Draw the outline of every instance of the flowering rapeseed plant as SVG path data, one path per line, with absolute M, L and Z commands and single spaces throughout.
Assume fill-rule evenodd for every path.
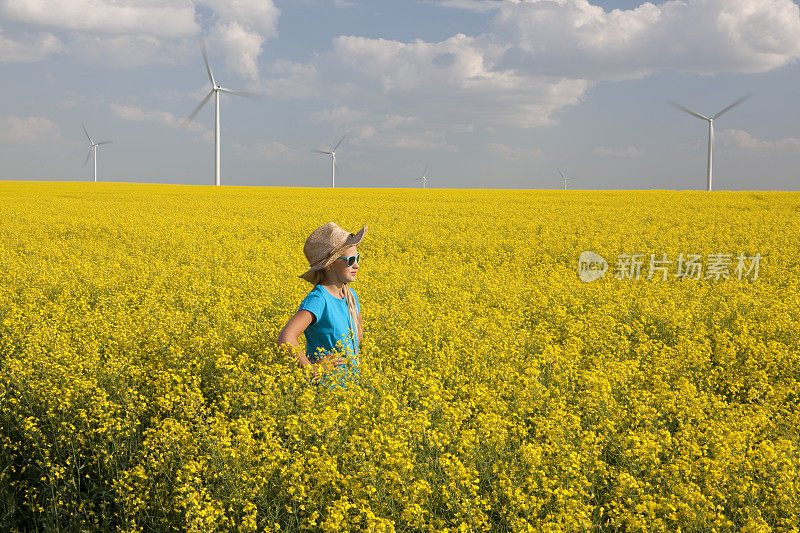
M 0 526 L 1 530 L 240 531 L 797 531 L 800 515 L 798 439 L 800 388 L 800 247 L 795 228 L 800 199 L 797 193 L 386 190 L 221 188 L 119 184 L 5 183 L 0 196 Z M 278 332 L 310 288 L 296 276 L 306 268 L 301 247 L 310 230 L 331 219 L 347 227 L 370 226 L 370 238 L 358 250 L 369 258 L 356 283 L 364 319 L 360 382 L 345 389 L 309 386 L 308 376 L 274 345 Z M 583 284 L 575 271 L 583 249 L 608 257 L 630 251 L 674 257 L 682 251 L 759 253 L 765 258 L 757 280 L 603 279 Z

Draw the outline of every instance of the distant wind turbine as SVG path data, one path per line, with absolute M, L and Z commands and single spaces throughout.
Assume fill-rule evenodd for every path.
M 335 153 L 336 155 L 336 150 L 340 145 L 346 136 L 345 135 L 338 141 L 330 151 L 312 150 L 314 152 L 329 155 L 332 157 L 332 188 L 335 188 L 335 178 L 336 160 Z
M 578 178 L 570 177 L 566 177 L 560 169 L 558 171 L 561 176 L 563 180 L 563 187 L 565 191 L 566 189 L 566 182 L 569 180 L 573 180 Z
M 209 63 L 205 46 L 201 39 L 200 44 L 202 54 L 212 86 L 211 90 L 208 94 L 187 118 L 183 125 L 184 130 L 205 104 L 208 102 L 212 95 L 215 96 L 215 185 L 220 186 L 220 92 L 223 92 L 239 96 L 255 99 L 259 97 L 257 94 L 227 89 L 217 84 L 214 77 Z
M 711 118 L 705 116 L 695 112 L 671 100 L 667 100 L 669 104 L 691 115 L 708 122 L 709 126 L 708 141 L 707 183 L 707 190 L 712 191 L 712 167 L 713 155 L 714 133 L 714 129 L 713 125 L 714 121 L 724 114 L 751 97 L 753 95 L 749 93 L 723 109 Z
M 96 143 L 93 141 L 85 127 L 85 125 L 82 125 L 84 131 L 91 145 L 89 152 L 85 160 L 84 164 L 84 168 L 93 154 L 94 156 L 94 182 L 97 182 L 97 147 L 101 145 L 112 143 L 113 141 L 109 140 Z
M 426 185 L 428 181 L 427 172 L 427 166 L 420 177 L 415 179 L 414 181 L 422 181 L 423 183 L 423 188 L 426 188 Z

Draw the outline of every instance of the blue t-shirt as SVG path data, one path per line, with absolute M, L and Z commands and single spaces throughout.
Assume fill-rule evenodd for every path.
M 358 351 L 358 344 L 357 339 L 347 339 L 350 328 L 357 336 L 357 324 L 351 325 L 346 300 L 333 296 L 322 284 L 317 284 L 300 304 L 299 310 L 308 310 L 314 317 L 304 333 L 306 338 L 307 348 L 306 352 L 311 362 L 315 361 L 321 356 L 333 350 L 344 353 L 348 347 L 357 361 Z M 360 313 L 360 306 L 356 293 L 352 290 L 357 310 L 356 314 Z M 325 350 L 320 356 L 319 349 Z M 341 346 L 337 346 L 337 341 L 341 341 Z

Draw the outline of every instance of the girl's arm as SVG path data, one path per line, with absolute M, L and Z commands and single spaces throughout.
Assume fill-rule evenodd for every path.
M 358 342 L 360 346 L 363 336 L 363 323 L 360 311 L 357 316 Z
M 334 365 L 342 364 L 346 363 L 343 358 L 331 358 L 330 355 L 322 358 L 317 363 L 312 363 L 302 351 L 298 341 L 299 337 L 311 323 L 313 319 L 313 314 L 307 310 L 303 309 L 298 311 L 286 324 L 278 336 L 277 341 L 277 345 L 282 348 L 291 352 L 297 359 L 299 366 L 310 366 L 314 374 L 317 375 L 319 364 L 329 361 Z

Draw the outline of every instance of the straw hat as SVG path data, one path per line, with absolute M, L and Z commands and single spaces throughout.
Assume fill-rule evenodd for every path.
M 357 234 L 347 232 L 334 223 L 330 222 L 313 231 L 306 240 L 303 249 L 304 254 L 309 263 L 310 267 L 307 271 L 299 276 L 309 282 L 314 283 L 315 272 L 323 269 L 337 259 L 338 254 L 341 250 L 360 243 L 367 228 L 366 224 Z

